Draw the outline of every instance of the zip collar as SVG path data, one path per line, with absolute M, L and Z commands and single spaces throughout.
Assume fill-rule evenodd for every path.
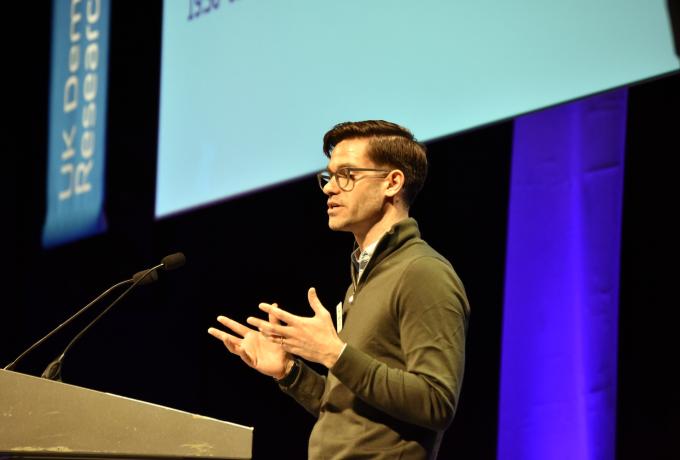
M 354 253 L 359 248 L 355 240 L 354 245 L 354 249 L 350 257 L 351 261 L 352 293 L 349 299 L 350 304 L 352 304 L 359 288 L 367 281 L 373 268 L 391 254 L 402 247 L 409 241 L 415 238 L 420 238 L 420 234 L 417 222 L 414 218 L 409 217 L 394 224 L 378 241 L 371 257 L 360 278 L 357 266 L 354 261 Z

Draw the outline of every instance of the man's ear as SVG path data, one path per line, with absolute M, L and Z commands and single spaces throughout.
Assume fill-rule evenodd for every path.
M 388 184 L 387 188 L 385 192 L 386 196 L 390 197 L 394 197 L 402 190 L 404 186 L 405 178 L 404 174 L 400 169 L 395 169 L 390 172 L 386 178 Z

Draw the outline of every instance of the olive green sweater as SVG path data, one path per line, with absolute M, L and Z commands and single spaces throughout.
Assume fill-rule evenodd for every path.
M 309 459 L 347 459 L 351 458 L 392 459 L 430 459 L 436 457 L 442 434 L 453 419 L 463 378 L 465 343 L 469 309 L 463 286 L 448 261 L 421 239 L 416 221 L 410 218 L 398 223 L 383 236 L 357 284 L 356 269 L 352 264 L 352 283 L 347 292 L 343 305 L 344 326 L 339 336 L 348 344 L 326 378 L 300 361 L 298 370 L 281 382 L 282 389 L 318 418 L 309 439 Z

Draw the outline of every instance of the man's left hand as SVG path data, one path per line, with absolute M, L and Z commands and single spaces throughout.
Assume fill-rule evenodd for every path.
M 283 310 L 274 304 L 261 303 L 258 308 L 286 324 L 278 324 L 253 317 L 247 319 L 248 323 L 256 327 L 267 337 L 272 341 L 281 344 L 286 352 L 296 355 L 304 359 L 322 364 L 330 369 L 336 362 L 345 345 L 339 337 L 334 326 L 330 313 L 324 307 L 318 297 L 314 288 L 310 288 L 308 292 L 308 301 L 315 315 L 311 317 L 303 317 L 294 315 Z

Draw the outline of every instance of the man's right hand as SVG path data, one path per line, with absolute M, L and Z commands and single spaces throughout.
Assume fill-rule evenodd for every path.
M 280 344 L 272 341 L 259 331 L 247 327 L 225 316 L 219 316 L 217 319 L 221 324 L 241 337 L 235 336 L 216 328 L 209 328 L 208 333 L 222 341 L 230 352 L 237 355 L 249 366 L 266 375 L 279 379 L 284 377 L 291 367 L 292 361 L 291 356 L 285 352 Z M 273 318 L 274 322 L 278 323 L 277 319 Z

